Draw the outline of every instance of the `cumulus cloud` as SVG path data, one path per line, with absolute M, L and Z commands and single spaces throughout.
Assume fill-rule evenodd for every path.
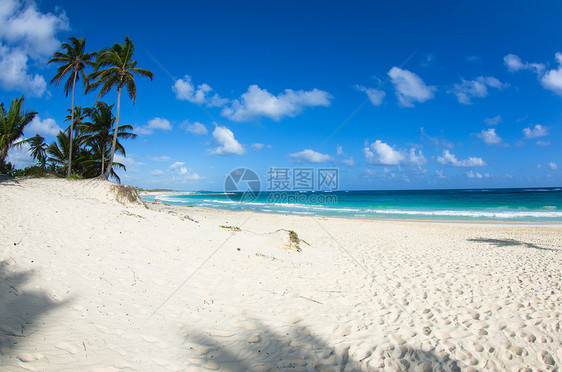
M 355 87 L 356 89 L 365 93 L 371 102 L 374 106 L 380 106 L 386 94 L 384 91 L 372 88 L 367 88 L 363 86 L 357 85 Z
M 530 139 L 539 137 L 543 137 L 548 135 L 548 131 L 547 127 L 545 127 L 537 123 L 533 129 L 529 128 L 524 128 L 523 130 L 524 136 L 526 139 Z
M 213 137 L 215 144 L 218 146 L 213 150 L 210 153 L 214 155 L 242 155 L 246 153 L 246 151 L 242 145 L 235 139 L 233 132 L 229 129 L 223 126 L 217 126 L 213 132 Z
M 190 124 L 186 122 L 185 125 L 187 126 L 185 127 L 187 132 L 196 135 L 206 135 L 208 132 L 206 126 L 198 122 L 193 122 L 195 123 Z
M 0 44 L 0 85 L 4 90 L 13 91 L 21 91 L 33 97 L 42 97 L 46 90 L 47 84 L 43 76 L 36 74 L 28 73 L 28 55 L 22 50 L 6 47 Z
M 502 139 L 496 134 L 495 129 L 496 128 L 489 128 L 491 129 L 483 130 L 476 135 L 483 140 L 485 144 L 492 145 L 497 145 L 502 143 Z
M 497 79 L 493 77 L 487 77 L 481 76 L 473 80 L 469 80 L 461 79 L 461 84 L 454 84 L 454 88 L 448 92 L 457 95 L 458 103 L 465 104 L 472 104 L 471 99 L 474 98 L 482 98 L 487 96 L 489 87 L 498 89 L 502 89 L 510 85 L 502 83 Z
M 477 172 L 469 171 L 465 173 L 466 174 L 468 178 L 473 178 L 482 179 L 483 177 L 483 175 Z
M 177 79 L 172 87 L 172 89 L 178 100 L 183 100 L 200 105 L 204 105 L 210 107 L 219 107 L 225 105 L 228 101 L 228 99 L 221 98 L 217 93 L 213 93 L 213 89 L 207 84 L 203 83 L 195 87 L 190 76 L 186 74 L 183 79 Z
M 392 67 L 388 73 L 392 83 L 396 91 L 396 95 L 401 105 L 407 107 L 413 107 L 413 102 L 424 102 L 430 99 L 434 98 L 434 92 L 438 89 L 435 87 L 426 85 L 422 79 L 417 75 L 408 70 L 404 70 L 398 67 Z
M 558 168 L 557 164 L 553 162 L 549 162 L 548 165 L 548 167 L 552 170 L 556 170 Z
M 314 151 L 310 149 L 306 149 L 300 152 L 294 153 L 288 155 L 290 161 L 298 164 L 303 163 L 322 163 L 334 160 L 331 156 Z
M 411 148 L 409 152 L 406 152 L 395 148 L 379 140 L 377 140 L 369 146 L 364 148 L 363 151 L 367 163 L 377 165 L 388 165 L 411 164 L 420 166 L 427 163 L 426 159 L 423 155 L 421 150 L 416 150 L 415 148 Z
M 539 63 L 533 63 L 523 62 L 518 56 L 511 54 L 505 56 L 504 61 L 509 71 L 514 72 L 522 70 L 529 70 L 536 73 L 541 85 L 546 89 L 553 91 L 555 94 L 562 95 L 562 53 L 559 52 L 555 54 L 555 58 L 559 66 L 555 69 L 546 70 L 545 64 Z
M 17 168 L 23 168 L 31 166 L 35 164 L 35 162 L 32 157 L 30 153 L 30 147 L 29 143 L 24 143 L 20 146 L 14 146 L 9 149 L 7 159 L 6 157 L 6 162 L 9 162 Z M 23 140 L 26 138 L 18 138 L 17 143 Z
M 35 134 L 55 136 L 62 130 L 57 124 L 55 120 L 51 118 L 47 118 L 42 121 L 39 116 L 35 116 L 35 117 L 25 128 L 25 132 L 30 136 L 34 136 Z
M 153 170 L 150 174 L 152 175 L 159 176 L 164 174 L 164 172 L 163 171 L 159 169 L 157 169 Z
M 190 168 L 186 167 L 184 162 L 176 161 L 167 169 L 178 177 L 180 181 L 187 181 L 198 180 L 202 178 Z M 178 180 L 176 177 L 174 180 Z
M 484 120 L 487 125 L 493 126 L 499 124 L 502 120 L 502 119 L 500 115 L 497 115 L 497 116 L 490 118 L 485 118 Z
M 130 155 L 126 157 L 120 154 L 115 154 L 114 159 L 114 161 L 122 164 L 126 167 L 128 172 L 138 172 L 137 168 L 135 167 L 141 166 L 145 166 L 146 164 L 142 162 L 137 161 Z
M 533 63 L 523 62 L 519 56 L 513 54 L 509 54 L 504 57 L 504 62 L 507 68 L 511 72 L 516 72 L 522 70 L 529 70 L 541 75 L 545 68 L 544 64 L 538 63 Z
M 440 164 L 449 165 L 456 167 L 477 167 L 486 166 L 486 163 L 481 158 L 475 157 L 470 157 L 464 160 L 458 160 L 455 155 L 448 150 L 444 150 L 443 155 L 438 157 L 437 160 Z
M 155 130 L 159 130 L 168 131 L 172 129 L 170 122 L 166 119 L 161 118 L 157 117 L 156 118 L 149 120 L 147 125 L 136 128 L 137 133 L 141 135 L 148 135 L 153 134 Z
M 554 92 L 559 95 L 562 95 L 562 53 L 556 53 L 556 59 L 559 65 L 558 69 L 554 69 L 547 71 L 541 79 L 541 83 L 543 87 Z
M 61 44 L 56 37 L 57 32 L 69 29 L 68 20 L 64 13 L 56 15 L 49 13 L 42 13 L 38 11 L 36 3 L 31 1 L 3 0 L 0 4 L 0 85 L 3 89 L 21 91 L 32 96 L 41 97 L 46 91 L 46 81 L 41 75 L 30 73 L 28 64 L 31 59 L 44 63 L 46 58 L 52 54 Z
M 316 89 L 308 91 L 287 89 L 282 93 L 276 96 L 261 88 L 256 85 L 250 85 L 246 93 L 242 94 L 240 98 L 233 101 L 229 107 L 225 107 L 221 114 L 233 121 L 241 122 L 246 121 L 250 121 L 259 117 L 267 117 L 275 121 L 278 121 L 285 117 L 293 117 L 302 112 L 304 108 L 309 107 L 322 106 L 326 107 L 330 105 L 330 100 L 332 97 L 328 92 Z

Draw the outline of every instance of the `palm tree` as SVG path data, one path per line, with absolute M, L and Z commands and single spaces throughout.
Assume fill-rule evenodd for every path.
M 106 152 L 112 147 L 112 133 L 114 129 L 115 118 L 112 113 L 112 109 L 114 105 L 109 105 L 103 101 L 99 101 L 94 108 L 84 108 L 84 114 L 91 120 L 81 125 L 79 128 L 84 137 L 80 143 L 90 147 L 91 150 L 101 156 L 101 173 L 98 175 L 105 175 Z M 115 147 L 115 152 L 126 156 L 125 150 L 119 139 L 123 139 L 136 138 L 136 134 L 131 132 L 133 128 L 131 125 L 120 125 L 117 131 L 117 139 Z
M 26 141 L 17 141 L 23 135 L 24 127 L 33 120 L 37 113 L 33 111 L 22 109 L 24 99 L 23 95 L 21 98 L 12 100 L 9 110 L 6 112 L 2 102 L 0 105 L 0 164 L 3 164 L 10 148 L 14 146 L 20 146 Z
M 69 113 L 65 118 L 64 120 L 67 121 L 71 122 L 71 125 L 69 125 L 66 129 L 67 132 L 69 132 L 72 124 L 74 126 L 74 130 L 73 137 L 75 140 L 79 134 L 79 128 L 83 123 L 85 116 L 84 112 L 81 107 L 77 106 L 74 107 L 74 112 L 71 111 L 71 109 L 67 109 L 68 113 Z
M 133 59 L 134 45 L 130 38 L 126 36 L 124 45 L 116 43 L 111 47 L 107 47 L 98 53 L 95 65 L 95 71 L 89 75 L 89 79 L 95 81 L 88 86 L 87 92 L 102 86 L 96 101 L 110 91 L 115 86 L 118 94 L 117 101 L 116 122 L 112 142 L 111 151 L 109 157 L 109 163 L 103 176 L 107 179 L 111 170 L 115 152 L 119 127 L 120 115 L 120 100 L 123 87 L 126 87 L 129 96 L 135 103 L 136 97 L 136 87 L 134 79 L 135 76 L 143 76 L 148 77 L 152 80 L 153 76 L 152 72 L 142 69 L 136 67 L 137 61 Z
M 57 73 L 53 78 L 50 83 L 54 83 L 58 85 L 60 81 L 65 75 L 69 75 L 64 87 L 67 96 L 72 88 L 72 98 L 70 130 L 70 134 L 67 177 L 71 175 L 72 159 L 73 137 L 74 113 L 75 91 L 76 82 L 80 79 L 80 74 L 87 87 L 87 77 L 84 71 L 87 65 L 92 65 L 92 59 L 96 57 L 96 53 L 85 53 L 85 38 L 78 39 L 74 37 L 68 37 L 69 43 L 64 43 L 60 46 L 66 51 L 64 52 L 58 51 L 54 53 L 53 58 L 47 63 L 61 63 L 62 65 L 58 68 Z
M 46 151 L 48 146 L 45 142 L 43 137 L 38 134 L 35 136 L 29 139 L 30 147 L 30 152 L 32 156 L 39 164 L 42 169 L 46 169 L 46 165 L 47 157 Z
M 70 144 L 69 136 L 64 132 L 60 131 L 56 137 L 56 141 L 47 147 L 47 152 L 49 156 L 47 160 L 49 161 L 58 173 L 65 170 L 69 168 L 68 165 L 68 159 L 69 153 L 68 151 Z

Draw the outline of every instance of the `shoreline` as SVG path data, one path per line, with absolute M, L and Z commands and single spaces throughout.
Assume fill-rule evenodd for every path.
M 349 220 L 354 221 L 354 220 L 366 222 L 373 221 L 417 222 L 421 223 L 425 222 L 430 223 L 443 223 L 466 224 L 483 224 L 504 225 L 543 226 L 562 226 L 562 221 L 522 221 L 500 220 L 480 220 L 476 218 L 471 220 L 455 219 L 434 219 L 430 218 L 426 219 L 404 218 L 379 217 L 351 216 L 333 216 L 308 214 L 288 213 L 268 211 L 252 210 L 235 210 L 226 208 L 214 207 L 191 206 L 169 203 L 160 201 L 156 202 L 152 201 L 142 200 L 148 205 L 163 205 L 176 208 L 184 208 L 192 210 L 200 209 L 203 210 L 216 210 L 237 213 L 249 213 L 264 214 L 276 216 L 292 216 L 318 218 L 329 218 Z M 165 195 L 163 194 L 153 194 L 156 195 Z

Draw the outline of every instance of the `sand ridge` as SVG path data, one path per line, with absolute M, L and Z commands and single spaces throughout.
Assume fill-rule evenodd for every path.
M 351 220 L 263 214 L 148 204 L 149 210 L 142 205 L 117 201 L 109 183 L 98 181 L 34 180 L 8 180 L 0 182 L 0 334 L 0 368 L 8 370 L 173 371 L 220 370 L 234 371 L 321 370 L 329 371 L 414 370 L 557 370 L 562 362 L 562 225 L 465 224 Z M 289 231 L 295 231 L 302 240 L 301 251 L 290 249 Z

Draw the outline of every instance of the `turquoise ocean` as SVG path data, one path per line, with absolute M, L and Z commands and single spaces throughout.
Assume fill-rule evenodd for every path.
M 403 219 L 452 220 L 543 222 L 562 222 L 562 188 L 511 188 L 509 189 L 473 189 L 437 190 L 360 191 L 308 192 L 261 192 L 257 195 L 249 195 L 244 193 L 188 192 L 177 192 L 164 195 L 146 195 L 141 198 L 147 201 L 158 201 L 168 204 L 273 213 L 379 219 L 384 218 Z

